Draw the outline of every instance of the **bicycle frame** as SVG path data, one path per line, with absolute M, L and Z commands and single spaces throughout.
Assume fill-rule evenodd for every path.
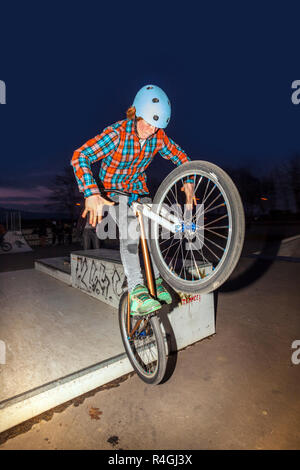
M 142 214 L 161 225 L 161 226 L 165 228 L 173 233 L 177 233 L 181 228 L 182 221 L 175 215 L 168 212 L 165 208 L 161 207 L 161 212 L 162 216 L 153 212 L 152 209 L 152 204 L 146 203 L 148 204 L 141 204 L 133 201 L 132 206 L 134 212 Z
M 145 234 L 143 215 L 154 221 L 166 229 L 175 234 L 176 233 L 184 230 L 184 222 L 181 220 L 174 214 L 169 213 L 163 206 L 160 210 L 161 215 L 157 214 L 152 211 L 152 204 L 148 203 L 143 204 L 136 202 L 132 202 L 132 208 L 138 218 L 139 223 L 141 230 L 141 243 L 146 275 L 146 280 L 149 291 L 152 296 L 156 295 L 153 277 L 152 275 L 149 251 Z M 137 322 L 132 331 L 130 331 L 130 295 L 128 291 L 127 314 L 127 329 L 128 337 L 131 338 L 141 323 L 142 319 Z
M 143 217 L 143 205 L 139 204 L 135 204 L 135 207 L 132 208 L 136 212 L 141 230 L 141 243 L 144 262 L 145 266 L 146 276 L 146 280 L 149 291 L 152 296 L 156 295 L 153 277 L 152 275 L 150 258 L 149 251 L 145 234 L 144 222 Z M 128 314 L 127 321 L 127 332 L 129 337 L 131 338 L 139 326 L 143 318 L 138 321 L 132 331 L 130 331 L 130 295 L 128 291 L 127 314 Z M 150 207 L 151 215 L 157 215 L 152 212 Z M 161 220 L 165 220 L 164 219 L 158 216 Z

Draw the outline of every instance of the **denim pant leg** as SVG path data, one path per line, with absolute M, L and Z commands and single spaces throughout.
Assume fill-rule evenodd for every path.
M 111 215 L 118 225 L 120 237 L 120 255 L 128 285 L 128 290 L 132 291 L 137 284 L 144 284 L 144 281 L 140 266 L 139 253 L 140 229 L 138 220 L 132 209 L 128 207 L 128 197 L 120 195 L 115 195 L 110 197 L 114 201 L 119 202 L 119 205 L 114 207 L 115 211 L 115 215 L 112 211 Z M 148 246 L 151 258 L 155 278 L 159 277 L 160 274 L 153 259 L 151 252 L 150 244 L 148 242 Z M 149 239 L 149 221 L 145 216 L 144 218 L 145 234 L 147 239 Z M 143 198 L 142 202 L 151 202 L 151 198 Z
M 120 255 L 124 270 L 127 280 L 129 292 L 133 290 L 136 285 L 144 283 L 140 265 L 139 254 L 138 255 L 139 240 L 138 221 L 132 209 L 127 206 L 128 197 L 120 195 L 110 196 L 113 201 L 119 202 L 119 206 L 115 206 L 115 214 L 111 212 L 113 218 L 119 227 L 120 245 Z
M 150 235 L 149 237 L 150 231 L 151 221 L 145 216 L 143 216 L 145 234 L 147 241 L 149 251 L 151 259 L 153 269 L 154 277 L 155 279 L 159 277 L 160 275 L 159 271 L 153 258 L 151 249 L 150 240 Z M 152 201 L 150 197 L 144 197 L 140 199 L 142 203 L 152 203 Z

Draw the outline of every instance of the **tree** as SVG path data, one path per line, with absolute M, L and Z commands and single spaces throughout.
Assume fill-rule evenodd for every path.
M 226 168 L 225 170 L 229 175 L 232 179 L 236 186 L 239 191 L 242 201 L 244 205 L 245 211 L 249 216 L 253 216 L 260 207 L 261 187 L 262 185 L 261 180 L 252 174 L 251 171 L 246 168 L 240 168 L 236 169 L 230 168 Z
M 297 212 L 300 212 L 300 155 L 296 154 L 289 162 L 289 174 L 290 178 L 291 188 L 294 194 L 296 208 Z
M 295 155 L 295 156 L 286 161 L 284 161 L 273 169 L 272 176 L 274 182 L 275 194 L 275 209 L 294 213 L 300 211 L 300 155 Z
M 58 212 L 66 213 L 67 216 L 73 220 L 77 219 L 79 215 L 80 211 L 83 206 L 83 195 L 79 191 L 76 179 L 75 178 L 73 168 L 70 166 L 65 167 L 61 174 L 56 175 L 53 180 L 48 186 L 52 191 L 52 195 L 49 196 L 48 201 L 49 201 L 45 206 L 48 208 L 54 209 Z

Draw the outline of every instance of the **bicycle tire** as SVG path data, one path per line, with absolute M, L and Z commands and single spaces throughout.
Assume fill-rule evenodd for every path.
M 152 254 L 158 269 L 161 275 L 169 285 L 178 291 L 184 292 L 203 293 L 208 293 L 217 289 L 226 281 L 233 271 L 240 257 L 244 241 L 245 227 L 245 220 L 243 206 L 239 193 L 234 183 L 226 172 L 214 164 L 204 161 L 191 161 L 173 170 L 160 185 L 153 200 L 153 211 L 159 213 L 163 199 L 169 188 L 181 179 L 197 173 L 211 179 L 212 183 L 218 186 L 223 193 L 230 211 L 232 224 L 229 245 L 226 249 L 226 254 L 219 269 L 213 272 L 208 279 L 202 279 L 198 281 L 193 281 L 178 279 L 166 265 L 162 260 L 157 237 L 155 236 L 150 239 Z M 158 224 L 152 221 L 154 228 L 154 234 Z
M 119 307 L 119 323 L 121 335 L 124 347 L 129 360 L 136 373 L 145 383 L 155 385 L 159 384 L 163 379 L 165 374 L 167 362 L 166 345 L 165 347 L 164 337 L 160 325 L 159 318 L 154 314 L 150 316 L 147 320 L 148 321 L 154 336 L 157 347 L 157 365 L 153 374 L 147 373 L 142 367 L 136 357 L 135 353 L 135 349 L 128 339 L 127 330 L 127 313 L 128 293 L 125 291 L 120 300 Z M 137 317 L 131 317 L 131 320 L 136 321 Z M 137 318 L 141 320 L 141 317 Z

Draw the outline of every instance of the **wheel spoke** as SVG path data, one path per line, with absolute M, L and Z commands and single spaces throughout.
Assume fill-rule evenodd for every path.
M 167 248 L 166 248 L 160 252 L 163 253 L 167 250 L 167 254 L 165 256 L 166 258 L 171 247 L 174 247 L 178 242 L 179 244 L 180 240 L 177 240 L 177 242 L 173 244 L 172 244 Z M 174 239 L 173 240 L 174 242 Z
M 196 194 L 198 188 L 203 178 L 203 177 L 202 175 L 199 179 L 199 182 L 198 180 L 197 187 L 195 183 L 194 194 Z M 194 175 L 194 181 L 196 181 L 196 175 Z
M 211 252 L 216 259 L 218 259 L 218 261 L 220 261 L 220 257 L 219 257 L 207 246 L 205 242 L 203 242 L 203 247 L 204 245 L 206 249 Z M 197 238 L 197 235 L 196 236 Z
M 206 211 L 205 213 L 208 214 L 206 213 L 213 211 L 211 210 L 215 210 L 219 208 L 220 207 L 224 207 L 225 205 L 225 203 L 222 203 L 214 207 L 207 210 Z
M 179 245 L 176 250 L 176 251 L 171 260 L 169 264 L 169 266 L 171 265 L 173 260 L 177 253 L 181 245 L 180 243 Z M 176 267 L 176 264 L 173 266 Z M 176 261 L 177 263 L 177 259 L 176 257 Z M 181 240 L 178 241 L 181 242 Z
M 219 234 L 216 232 L 210 229 L 205 229 L 208 231 L 216 235 L 217 236 L 227 240 L 229 238 L 223 235 Z
M 182 170 L 182 175 L 177 171 L 176 179 L 170 180 L 169 185 L 161 188 L 163 196 L 157 201 L 160 207 L 164 207 L 171 214 L 178 217 L 184 224 L 181 231 L 176 234 L 166 234 L 166 240 L 161 237 L 161 233 L 156 231 L 158 238 L 154 240 L 155 252 L 161 264 L 164 268 L 165 274 L 169 273 L 170 285 L 176 289 L 180 285 L 179 278 L 183 281 L 187 288 L 187 292 L 192 292 L 193 285 L 201 291 L 201 284 L 203 278 L 203 289 L 210 285 L 211 279 L 215 277 L 217 272 L 227 267 L 225 261 L 228 256 L 228 246 L 231 250 L 230 240 L 233 234 L 232 222 L 236 216 L 236 207 L 231 202 L 229 190 L 235 190 L 229 182 L 227 186 L 222 183 L 227 181 L 217 169 L 210 169 L 207 163 L 200 164 L 191 166 L 190 172 Z M 186 197 L 182 189 L 187 178 L 193 182 L 195 200 L 196 204 L 192 208 L 188 215 L 186 211 Z M 201 265 L 209 265 L 213 269 L 205 270 L 205 276 L 202 271 Z M 181 238 L 177 239 L 180 234 Z
M 204 212 L 206 213 L 214 209 L 209 209 L 212 204 L 221 196 L 221 194 L 220 192 L 206 208 L 204 208 L 204 203 L 199 205 L 199 206 L 196 210 L 196 212 L 194 216 L 193 215 L 193 220 L 198 220 L 195 218 L 200 218 L 200 217 Z M 202 208 L 203 210 L 199 215 L 198 213 Z M 224 205 L 223 203 L 222 205 Z
M 182 264 L 182 268 L 181 268 L 179 276 L 181 275 L 182 270 L 183 268 L 185 272 L 185 262 L 188 255 L 188 251 L 187 249 L 187 253 Z M 186 278 L 186 273 L 185 275 L 185 280 Z M 183 257 L 184 255 L 182 251 Z
M 201 204 L 204 204 L 206 200 L 206 194 L 208 187 L 210 183 L 210 180 L 208 179 L 205 190 L 203 198 Z
M 206 230 L 217 229 L 227 229 L 230 227 L 227 225 L 225 226 L 215 226 L 211 227 L 208 229 Z M 205 228 L 208 226 L 204 225 L 203 228 Z
M 224 251 L 225 249 L 225 247 L 222 247 L 208 238 L 206 238 L 207 241 L 211 243 L 215 246 L 219 248 L 220 250 Z
M 226 217 L 228 217 L 228 214 L 226 214 L 212 221 L 205 225 L 204 224 L 204 228 L 205 228 L 212 223 L 214 223 L 218 221 L 219 220 L 221 220 L 225 218 Z

